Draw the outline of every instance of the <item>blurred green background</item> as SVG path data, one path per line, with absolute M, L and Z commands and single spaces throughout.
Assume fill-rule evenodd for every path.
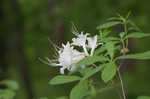
M 59 74 L 59 68 L 54 68 L 46 65 L 42 63 L 38 60 L 38 57 L 52 57 L 54 50 L 47 39 L 50 38 L 55 44 L 60 45 L 73 37 L 71 31 L 71 22 L 75 22 L 74 23 L 80 31 L 84 30 L 85 31 L 92 34 L 92 35 L 98 33 L 96 26 L 100 24 L 104 23 L 107 18 L 114 16 L 118 13 L 125 15 L 130 9 L 132 12 L 131 19 L 145 32 L 150 32 L 150 1 L 146 0 L 0 0 L 0 80 L 7 79 L 16 80 L 19 84 L 20 88 L 17 92 L 15 99 L 30 99 L 47 96 L 50 99 L 56 99 L 56 97 L 68 95 L 70 91 L 74 84 L 55 86 L 48 85 L 48 81 L 54 76 Z M 128 60 L 122 71 L 123 79 L 128 97 L 128 99 L 134 99 L 140 95 L 150 95 L 150 64 L 149 60 L 145 61 L 136 61 Z M 130 40 L 130 48 L 132 52 L 140 52 L 150 50 L 150 38 L 145 38 L 147 39 Z M 97 99 L 119 99 L 119 98 L 113 89 L 109 91 L 100 94 Z

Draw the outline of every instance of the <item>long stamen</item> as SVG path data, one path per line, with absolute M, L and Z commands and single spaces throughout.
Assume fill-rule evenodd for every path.
M 88 52 L 85 45 L 83 47 L 84 53 L 85 51 L 86 56 L 89 56 Z

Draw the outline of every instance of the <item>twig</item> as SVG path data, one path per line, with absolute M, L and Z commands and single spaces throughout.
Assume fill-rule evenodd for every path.
M 117 69 L 117 70 L 121 84 L 122 93 L 123 95 L 123 99 L 126 99 L 126 95 L 123 82 L 120 72 L 120 68 Z M 121 67 L 120 65 L 119 67 Z

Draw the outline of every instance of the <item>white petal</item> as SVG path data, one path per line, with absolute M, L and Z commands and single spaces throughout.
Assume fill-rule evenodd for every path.
M 72 72 L 76 70 L 76 66 L 74 65 L 72 65 L 70 71 L 72 71 Z
M 64 74 L 64 70 L 67 69 L 63 67 L 61 68 L 60 69 L 60 74 Z

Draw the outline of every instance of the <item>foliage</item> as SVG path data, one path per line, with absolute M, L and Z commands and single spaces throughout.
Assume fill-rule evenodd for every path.
M 53 85 L 70 83 L 75 81 L 79 81 L 72 89 L 70 93 L 70 98 L 68 99 L 83 99 L 87 97 L 90 99 L 93 99 L 99 91 L 95 89 L 98 85 L 97 79 L 101 80 L 102 79 L 104 83 L 114 83 L 114 81 L 117 77 L 116 75 L 118 74 L 118 78 L 119 77 L 122 90 L 122 95 L 119 96 L 124 98 L 122 99 L 126 99 L 126 95 L 121 75 L 120 70 L 123 58 L 124 59 L 150 59 L 150 51 L 145 52 L 141 53 L 128 54 L 130 50 L 128 49 L 129 38 L 141 38 L 150 36 L 148 33 L 142 33 L 136 29 L 134 29 L 136 26 L 133 27 L 133 21 L 132 24 L 130 18 L 129 20 L 130 11 L 125 17 L 118 15 L 117 17 L 109 18 L 107 22 L 97 27 L 97 28 L 99 32 L 98 39 L 98 42 L 96 38 L 98 36 L 94 36 L 94 38 L 88 38 L 86 33 L 84 36 L 81 32 L 81 35 L 77 30 L 73 30 L 73 33 L 79 37 L 77 38 L 73 38 L 73 42 L 72 45 L 74 45 L 83 46 L 83 47 L 85 54 L 84 58 L 82 57 L 77 63 L 73 62 L 74 67 L 75 65 L 77 69 L 74 69 L 74 71 L 69 70 L 69 73 L 64 75 L 59 75 L 51 79 L 49 83 Z M 90 52 L 94 51 L 94 55 L 90 54 L 90 55 L 87 53 L 91 50 L 86 50 L 85 43 L 87 42 L 82 37 L 86 38 L 87 37 L 88 42 L 88 44 L 90 44 L 94 46 L 95 51 L 93 50 Z M 123 30 L 118 32 L 116 36 L 111 36 L 112 33 L 116 32 L 114 28 L 119 25 L 119 26 L 123 27 Z M 65 50 L 65 48 L 71 48 L 70 45 L 64 45 L 64 49 L 62 48 L 59 53 L 60 57 L 58 54 L 58 62 L 60 62 L 61 54 L 62 49 Z M 147 99 L 147 97 L 139 97 L 136 99 Z M 109 89 L 109 87 L 114 86 L 113 84 L 104 88 L 105 89 Z M 55 63 L 51 63 L 50 59 L 48 59 L 49 64 L 52 65 Z M 68 65 L 69 67 L 64 67 L 69 69 L 72 65 Z M 102 45 L 99 45 L 93 42 L 95 42 L 95 41 Z M 103 89 L 102 89 L 99 89 L 101 93 L 102 91 L 103 93 Z M 132 30 L 128 29 L 130 28 L 134 28 Z M 59 63 L 57 64 L 61 64 L 63 63 Z M 89 43 L 92 42 L 93 44 Z M 82 52 L 80 55 L 83 54 Z M 76 29 L 74 26 L 73 27 Z M 63 52 L 66 53 L 68 52 Z M 64 62 L 66 61 L 65 59 Z
M 3 89 L 0 89 L 0 99 L 14 99 L 14 98 L 16 94 L 16 92 L 19 88 L 18 83 L 16 81 L 8 80 L 4 80 L 0 82 L 1 86 L 2 85 L 7 87 Z

